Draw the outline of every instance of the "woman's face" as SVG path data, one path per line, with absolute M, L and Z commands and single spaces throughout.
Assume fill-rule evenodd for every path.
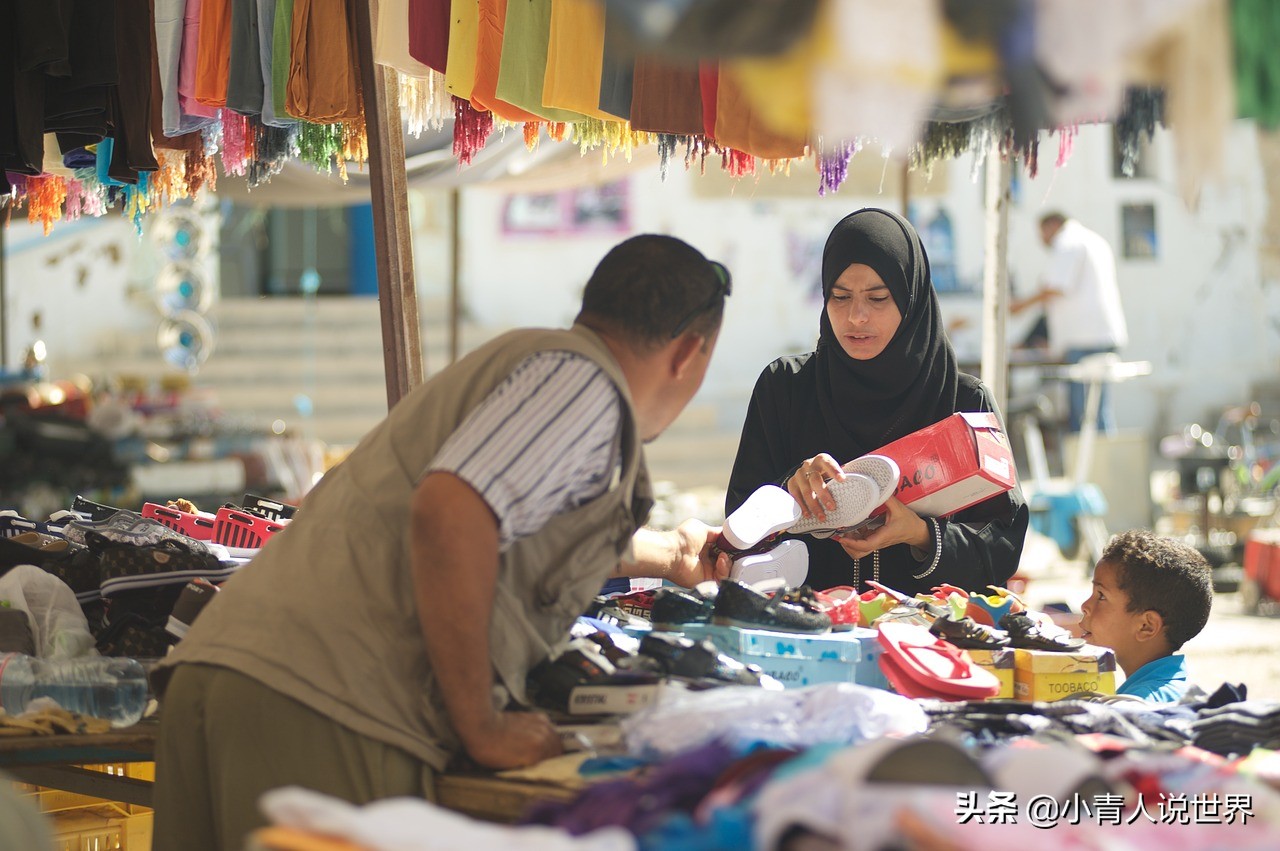
M 872 268 L 863 264 L 851 264 L 835 281 L 826 305 L 829 322 L 845 353 L 855 360 L 869 360 L 879 355 L 886 347 L 896 332 L 901 322 L 901 314 L 886 284 Z

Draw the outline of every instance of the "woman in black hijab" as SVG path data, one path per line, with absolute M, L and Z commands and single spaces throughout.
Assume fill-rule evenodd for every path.
M 727 494 L 726 513 L 734 511 L 760 485 L 771 483 L 787 488 L 810 514 L 835 505 L 824 484 L 839 474 L 841 464 L 958 412 L 997 412 L 991 393 L 977 378 L 958 372 L 955 355 L 946 337 L 924 247 L 911 224 L 895 213 L 869 208 L 848 215 L 834 227 L 824 249 L 822 271 L 824 303 L 816 352 L 777 359 L 763 371 L 753 392 Z M 861 538 L 804 539 L 810 552 L 809 585 L 818 589 L 850 584 L 863 591 L 871 578 L 910 595 L 946 582 L 980 592 L 989 584 L 1003 586 L 1016 570 L 1028 522 L 1028 511 L 1018 488 L 943 519 L 924 519 L 895 498 L 889 499 L 886 524 Z

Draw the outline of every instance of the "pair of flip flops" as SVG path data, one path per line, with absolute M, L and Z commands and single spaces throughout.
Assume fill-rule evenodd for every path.
M 974 663 L 967 653 L 953 644 L 930 633 L 928 628 L 908 623 L 889 621 L 879 625 L 878 640 L 885 652 L 880 656 L 879 666 L 895 690 L 907 697 L 952 700 L 968 700 L 992 697 L 999 693 L 1000 683 L 995 675 Z

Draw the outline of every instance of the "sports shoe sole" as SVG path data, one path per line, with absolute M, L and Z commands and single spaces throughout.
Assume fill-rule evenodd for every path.
M 749 548 L 772 535 L 791 528 L 802 516 L 801 507 L 787 491 L 775 485 L 764 485 L 756 490 L 747 500 L 726 518 L 721 534 L 726 542 L 735 549 L 741 550 Z
M 796 587 L 802 585 L 807 577 L 809 568 L 809 552 L 804 542 L 797 540 L 786 540 L 768 552 L 744 557 L 733 563 L 729 577 L 749 585 L 772 579 L 780 579 L 786 587 Z
M 881 504 L 879 497 L 881 489 L 875 480 L 864 474 L 850 473 L 845 479 L 828 481 L 826 487 L 836 502 L 836 509 L 826 511 L 826 518 L 803 517 L 787 530 L 794 534 L 806 534 L 818 538 L 826 538 L 857 525 L 865 520 L 873 510 Z

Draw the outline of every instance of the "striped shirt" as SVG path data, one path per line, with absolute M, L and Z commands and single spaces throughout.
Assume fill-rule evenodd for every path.
M 615 385 L 597 364 L 579 354 L 561 351 L 535 353 L 521 362 L 506 380 L 475 408 L 445 443 L 424 472 L 440 471 L 454 474 L 474 488 L 491 508 L 499 522 L 500 549 L 505 549 L 512 541 L 538 532 L 552 516 L 574 509 L 605 493 L 620 467 L 620 400 Z

